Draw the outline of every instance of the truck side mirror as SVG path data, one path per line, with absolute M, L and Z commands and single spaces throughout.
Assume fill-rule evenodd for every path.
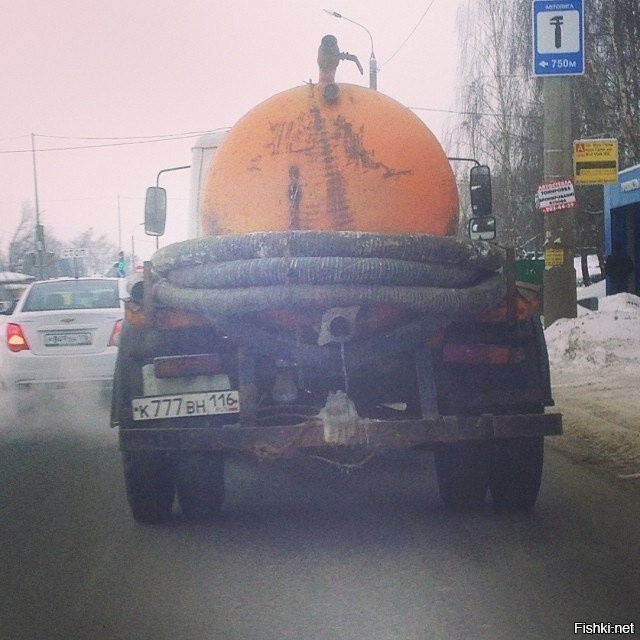
M 470 239 L 475 240 L 491 240 L 495 239 L 496 235 L 495 218 L 490 216 L 483 217 L 472 217 L 469 221 L 469 225 L 468 230 Z
M 484 165 L 478 165 L 471 168 L 470 173 L 470 190 L 472 214 L 479 217 L 492 215 L 492 195 L 490 170 L 488 166 Z
M 145 205 L 145 215 L 144 217 L 145 231 L 146 235 L 159 236 L 164 235 L 166 216 L 166 189 L 159 187 L 149 187 L 146 192 Z

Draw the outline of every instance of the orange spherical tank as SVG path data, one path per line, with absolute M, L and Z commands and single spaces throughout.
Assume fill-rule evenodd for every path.
M 374 90 L 350 84 L 321 83 L 302 86 L 276 95 L 255 107 L 238 122 L 218 149 L 204 184 L 201 204 L 203 232 L 208 235 L 265 231 L 305 230 L 351 230 L 390 233 L 421 233 L 447 235 L 455 232 L 458 216 L 458 194 L 454 176 L 444 152 L 436 138 L 418 117 L 396 101 Z

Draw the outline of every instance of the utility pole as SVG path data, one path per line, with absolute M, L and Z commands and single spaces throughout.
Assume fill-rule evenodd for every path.
M 573 183 L 573 147 L 571 113 L 572 109 L 571 80 L 566 76 L 583 75 L 585 70 L 584 27 L 584 13 L 583 0 L 567 0 L 561 3 L 555 3 L 544 0 L 533 0 L 532 6 L 533 64 L 534 75 L 543 76 L 544 118 L 544 157 L 543 166 L 545 183 Z M 543 279 L 544 302 L 543 309 L 545 327 L 549 326 L 559 318 L 577 318 L 576 282 L 574 265 L 576 209 L 571 199 L 566 199 L 563 207 L 545 214 L 545 267 Z
M 117 198 L 117 204 L 118 226 L 118 249 L 122 251 L 122 235 L 121 216 L 120 197 L 118 193 Z
M 577 318 L 576 276 L 574 267 L 575 245 L 575 225 L 576 213 L 575 206 L 545 215 L 545 269 L 543 278 L 544 298 L 544 323 L 546 328 L 559 318 Z M 543 78 L 544 114 L 544 178 L 546 182 L 573 177 L 571 110 L 572 103 L 570 79 L 561 76 Z
M 40 222 L 40 216 L 38 192 L 35 144 L 35 134 L 31 133 L 32 149 L 33 170 L 34 184 L 35 206 L 35 215 L 36 219 L 35 232 L 36 266 L 39 280 L 44 280 L 44 258 L 45 254 L 44 235 L 44 229 Z

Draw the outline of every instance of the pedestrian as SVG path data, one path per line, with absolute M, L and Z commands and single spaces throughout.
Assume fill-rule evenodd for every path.
M 613 252 L 605 259 L 605 275 L 609 278 L 611 286 L 612 293 L 615 294 L 628 291 L 628 278 L 634 270 L 634 263 L 625 251 L 621 243 L 615 242 L 613 246 Z

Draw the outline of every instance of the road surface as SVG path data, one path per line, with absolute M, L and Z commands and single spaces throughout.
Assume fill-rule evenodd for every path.
M 431 454 L 423 451 L 380 456 L 362 470 L 346 475 L 322 463 L 262 463 L 234 457 L 227 462 L 227 500 L 221 521 L 208 526 L 176 521 L 164 526 L 139 526 L 132 521 L 125 501 L 116 433 L 108 429 L 106 409 L 73 400 L 49 399 L 18 420 L 12 416 L 5 396 L 0 435 L 0 640 L 147 640 L 365 640 L 551 640 L 573 638 L 575 622 L 633 624 L 640 636 L 640 493 L 636 485 L 620 484 L 548 447 L 543 485 L 538 505 L 530 515 L 495 514 L 490 507 L 470 513 L 449 513 L 438 502 Z
M 627 368 L 604 367 L 598 371 L 555 371 L 553 378 L 553 393 L 558 411 L 564 414 L 564 436 L 556 442 L 571 458 L 622 480 L 622 484 L 629 484 L 640 489 L 640 403 L 638 391 L 638 380 L 640 376 L 638 365 Z

